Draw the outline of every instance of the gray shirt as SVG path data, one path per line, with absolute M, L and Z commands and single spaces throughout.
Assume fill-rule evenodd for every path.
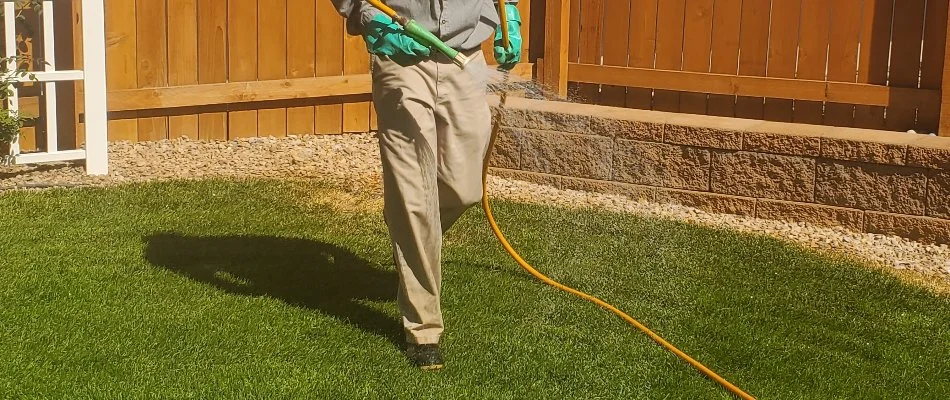
M 471 50 L 479 46 L 493 35 L 499 20 L 497 9 L 497 0 L 387 0 L 383 3 L 394 9 L 399 15 L 413 20 L 445 42 L 449 46 L 458 50 Z M 364 0 L 332 0 L 338 12 L 347 19 L 347 32 L 352 35 L 360 35 L 362 25 L 381 12 Z M 517 4 L 519 0 L 506 0 L 511 4 Z

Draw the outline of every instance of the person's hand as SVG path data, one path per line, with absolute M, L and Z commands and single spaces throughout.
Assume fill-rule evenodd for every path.
M 403 65 L 411 64 L 419 59 L 430 55 L 431 51 L 428 47 L 423 45 L 407 34 L 403 27 L 384 14 L 379 13 L 364 25 L 363 36 L 367 49 L 371 54 L 384 55 Z
M 520 13 L 516 5 L 512 4 L 506 4 L 505 8 L 507 19 L 507 28 L 510 45 L 507 49 L 504 44 L 502 28 L 500 24 L 496 29 L 494 41 L 494 55 L 496 60 L 502 69 L 509 70 L 513 68 L 521 59 L 522 36 L 521 35 L 521 18 Z

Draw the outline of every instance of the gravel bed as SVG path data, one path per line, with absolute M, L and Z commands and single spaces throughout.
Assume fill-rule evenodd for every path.
M 378 147 L 374 134 L 292 136 L 285 138 L 255 138 L 226 141 L 198 141 L 185 138 L 152 142 L 114 142 L 110 144 L 110 175 L 101 177 L 85 176 L 81 163 L 58 163 L 24 166 L 0 166 L 0 193 L 13 190 L 39 190 L 58 187 L 99 186 L 170 179 L 233 178 L 263 177 L 289 179 L 318 179 L 348 191 L 379 196 L 381 189 Z M 925 244 L 893 236 L 862 233 L 840 228 L 710 213 L 688 207 L 635 200 L 621 196 L 566 190 L 492 176 L 489 181 L 490 197 L 570 207 L 593 207 L 772 236 L 833 255 L 857 258 L 911 281 L 950 294 L 950 248 L 945 245 Z

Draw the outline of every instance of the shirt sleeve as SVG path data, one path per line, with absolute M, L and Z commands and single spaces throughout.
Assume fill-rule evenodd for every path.
M 344 17 L 349 17 L 354 9 L 362 2 L 358 0 L 331 0 L 334 6 L 340 15 Z
M 331 0 L 335 7 L 338 13 L 346 19 L 346 30 L 349 35 L 357 36 L 361 35 L 364 24 L 370 21 L 373 17 L 381 12 L 367 2 L 362 0 Z

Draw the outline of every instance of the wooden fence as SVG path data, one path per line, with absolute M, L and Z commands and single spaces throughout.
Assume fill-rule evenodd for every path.
M 531 76 L 558 92 L 583 102 L 666 111 L 906 131 L 910 129 L 950 134 L 950 101 L 950 91 L 942 90 L 947 40 L 948 0 L 522 0 L 525 64 L 518 68 L 519 74 Z M 184 136 L 203 139 L 318 133 L 364 132 L 375 127 L 375 116 L 369 102 L 368 58 L 361 38 L 345 35 L 343 21 L 328 0 L 105 0 L 111 140 L 151 140 Z M 78 0 L 57 1 L 57 30 L 73 31 L 73 43 L 80 41 Z M 81 101 L 72 112 L 57 116 L 62 127 L 60 144 L 83 143 Z M 58 68 L 68 69 L 81 64 L 82 53 L 67 45 L 57 47 Z M 42 147 L 42 124 L 24 129 L 23 148 Z M 82 98 L 82 87 L 65 84 L 57 89 L 59 98 Z M 35 45 L 26 32 L 20 47 L 28 54 Z M 25 98 L 24 111 L 38 110 L 39 101 Z
M 556 0 L 547 2 L 547 43 L 544 67 L 550 69 L 544 81 L 581 101 L 664 111 L 904 131 L 936 132 L 940 121 L 941 96 L 946 50 L 948 0 Z
M 375 116 L 370 103 L 369 58 L 361 37 L 345 35 L 344 19 L 337 14 L 330 0 L 105 0 L 110 124 L 110 140 L 140 141 L 182 137 L 213 139 L 319 133 L 364 132 L 375 128 Z M 73 43 L 80 41 L 78 0 L 58 1 L 56 20 L 71 32 Z M 61 143 L 83 143 L 82 104 L 77 101 L 72 114 L 67 108 L 60 123 L 75 126 Z M 39 21 L 30 13 L 21 28 L 21 51 L 29 56 L 35 46 L 29 28 Z M 42 145 L 42 124 L 25 128 L 21 144 L 26 151 Z M 57 50 L 58 61 L 64 68 L 81 64 L 82 53 L 67 46 Z M 38 106 L 42 92 L 25 90 L 24 109 L 31 115 L 41 114 Z M 60 98 L 82 99 L 82 87 L 64 85 Z M 525 29 L 530 29 L 531 1 L 525 1 L 519 6 L 525 18 Z M 524 65 L 517 72 L 530 75 L 530 64 Z M 489 61 L 494 63 L 486 40 Z M 523 51 L 530 50 L 526 39 Z
M 343 21 L 329 0 L 106 0 L 109 42 L 110 109 L 114 110 L 113 132 L 116 139 L 145 140 L 186 135 L 193 138 L 219 139 L 240 137 L 296 134 L 362 132 L 375 128 L 375 117 L 369 99 L 369 58 L 361 37 L 346 35 Z M 521 5 L 526 16 L 530 14 L 530 0 Z

